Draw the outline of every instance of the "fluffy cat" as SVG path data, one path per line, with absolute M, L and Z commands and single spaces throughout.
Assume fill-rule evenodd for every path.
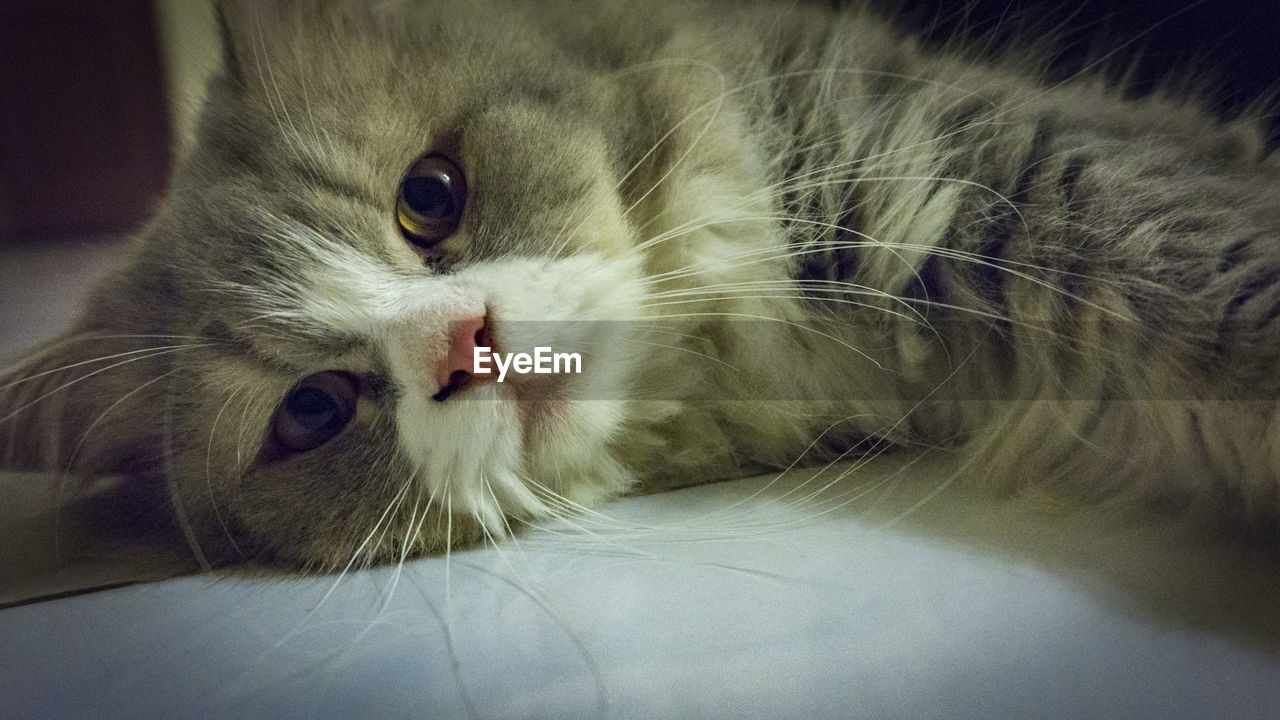
M 195 140 L 154 219 L 135 237 L 126 269 L 102 283 L 74 329 L 19 361 L 0 384 L 0 446 L 6 466 L 51 468 L 84 477 L 120 472 L 162 496 L 204 562 L 249 560 L 328 569 L 507 534 L 515 522 L 592 507 L 627 490 L 662 488 L 888 449 L 947 448 L 963 455 L 966 482 L 1007 492 L 1030 489 L 1057 497 L 1200 509 L 1260 527 L 1274 527 L 1280 486 L 1280 164 L 1252 122 L 1218 123 L 1193 102 L 1158 96 L 1126 102 L 1097 78 L 1047 85 L 1023 67 L 923 49 L 867 10 L 733 2 L 278 2 L 222 4 L 227 70 L 213 82 Z M 532 354 L 538 346 L 581 355 L 581 374 L 523 374 L 488 383 L 467 364 L 476 345 Z

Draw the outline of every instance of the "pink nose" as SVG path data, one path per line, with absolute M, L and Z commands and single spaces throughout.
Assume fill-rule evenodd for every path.
M 486 316 L 473 316 L 456 321 L 452 324 L 448 349 L 438 362 L 435 375 L 439 391 L 433 398 L 441 402 L 470 385 L 490 379 L 492 375 L 477 376 L 473 373 L 475 347 L 492 347 L 492 341 L 486 325 Z

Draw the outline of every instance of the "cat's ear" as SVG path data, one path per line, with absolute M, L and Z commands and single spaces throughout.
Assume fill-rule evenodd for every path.
M 246 82 L 255 67 L 264 60 L 263 55 L 284 26 L 284 6 L 292 4 L 284 0 L 216 0 L 215 7 L 221 42 L 224 69 L 227 77 L 242 86 L 246 86 Z
M 220 0 L 214 4 L 219 34 L 223 69 L 226 76 L 238 84 L 243 84 L 243 64 L 240 58 L 241 52 L 236 49 L 232 29 L 228 15 L 229 11 L 228 7 L 230 3 Z
M 124 336 L 97 328 L 80 327 L 27 353 L 0 375 L 0 467 L 8 469 L 69 471 L 91 475 L 126 471 L 159 448 L 162 438 L 167 367 L 166 349 L 170 342 L 161 343 L 136 336 Z

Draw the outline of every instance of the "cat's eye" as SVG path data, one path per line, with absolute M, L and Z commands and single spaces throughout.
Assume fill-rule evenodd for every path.
M 336 436 L 349 424 L 355 413 L 358 391 L 356 378 L 346 373 L 330 371 L 315 374 L 305 378 L 292 388 L 280 405 L 275 416 L 273 432 L 276 440 L 286 449 L 293 452 L 307 452 L 323 445 Z
M 442 155 L 427 155 L 415 162 L 406 173 L 399 187 L 396 212 L 397 223 L 402 234 L 411 242 L 422 247 L 429 247 L 439 243 L 454 233 L 460 224 L 466 199 L 465 179 L 460 167 Z

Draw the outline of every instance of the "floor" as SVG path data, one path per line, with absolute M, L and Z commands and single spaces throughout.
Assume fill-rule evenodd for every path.
M 146 582 L 157 566 L 78 564 L 51 538 L 59 520 L 37 490 L 56 487 L 57 476 L 0 473 L 0 717 L 420 717 L 551 718 L 652 717 L 1077 718 L 1280 717 L 1280 566 L 1273 557 L 1153 528 L 1101 526 L 1080 518 L 1062 522 L 968 495 L 950 481 L 952 467 L 939 463 L 904 464 L 894 457 L 820 474 L 798 471 L 625 499 L 592 516 L 532 527 L 510 542 L 336 576 L 301 576 L 235 571 Z M 111 272 L 120 244 L 106 239 L 8 251 L 0 268 L 0 355 L 16 352 L 68 324 L 93 279 Z

